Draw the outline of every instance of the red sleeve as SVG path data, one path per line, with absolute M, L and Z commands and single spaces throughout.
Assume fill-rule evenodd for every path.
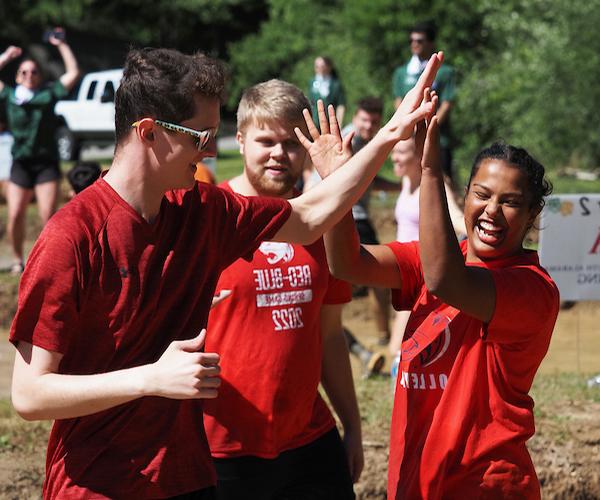
M 336 278 L 329 274 L 328 287 L 323 300 L 323 303 L 329 305 L 349 303 L 352 299 L 352 289 L 350 283 Z
M 247 197 L 216 187 L 203 183 L 197 183 L 202 196 L 210 197 L 216 204 L 215 210 L 219 213 L 212 222 L 217 224 L 215 238 L 215 243 L 220 252 L 220 258 L 223 269 L 241 257 L 251 262 L 254 251 L 259 247 L 261 241 L 267 241 L 273 237 L 288 219 L 291 212 L 291 206 L 287 200 L 269 197 Z
M 79 330 L 79 318 L 78 303 L 80 295 L 81 258 L 76 246 L 66 237 L 64 229 L 51 229 L 51 223 L 38 239 L 30 255 L 20 283 L 17 310 L 11 326 L 10 337 L 11 342 L 25 341 L 47 350 L 66 354 L 70 341 Z
M 229 214 L 234 213 L 236 223 L 232 233 L 235 237 L 238 248 L 232 245 L 226 245 L 224 255 L 229 257 L 228 265 L 241 256 L 248 261 L 252 260 L 253 254 L 258 248 L 261 242 L 270 240 L 279 230 L 291 215 L 291 206 L 287 200 L 269 197 L 245 197 L 234 193 L 230 194 L 237 201 L 237 205 L 232 203 L 229 207 Z
M 483 335 L 485 340 L 497 342 L 514 342 L 527 341 L 541 334 L 551 335 L 559 309 L 559 294 L 556 286 L 549 276 L 536 266 L 519 266 L 510 268 L 498 269 L 490 269 L 494 280 L 496 291 L 496 301 L 494 313 L 490 322 L 483 329 Z
M 386 244 L 394 253 L 401 275 L 402 289 L 392 289 L 392 304 L 395 310 L 411 310 L 421 291 L 424 283 L 423 273 L 420 259 L 419 246 L 418 242 L 401 243 L 396 241 Z

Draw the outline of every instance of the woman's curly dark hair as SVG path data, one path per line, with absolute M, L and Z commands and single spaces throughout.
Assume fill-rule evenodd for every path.
M 545 203 L 544 197 L 550 195 L 553 188 L 551 182 L 545 178 L 545 169 L 543 165 L 536 160 L 523 148 L 517 147 L 501 142 L 496 142 L 480 151 L 474 160 L 467 186 L 469 187 L 480 166 L 483 161 L 492 159 L 501 160 L 514 166 L 526 174 L 528 181 L 528 193 L 531 197 L 530 207 L 542 209 Z

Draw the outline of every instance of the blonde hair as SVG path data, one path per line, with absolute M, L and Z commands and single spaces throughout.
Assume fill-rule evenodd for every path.
M 271 80 L 257 84 L 245 90 L 240 101 L 237 112 L 237 128 L 240 133 L 244 134 L 248 126 L 252 124 L 260 126 L 270 123 L 278 122 L 291 127 L 298 126 L 306 135 L 307 129 L 302 112 L 305 108 L 310 110 L 310 104 L 307 98 L 299 88 L 292 84 L 278 79 Z

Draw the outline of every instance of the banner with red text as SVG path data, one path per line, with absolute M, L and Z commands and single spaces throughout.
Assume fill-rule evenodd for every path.
M 600 300 L 600 194 L 570 194 L 552 196 L 547 199 L 545 207 L 542 213 L 539 252 L 541 262 L 557 284 L 560 292 L 561 300 Z

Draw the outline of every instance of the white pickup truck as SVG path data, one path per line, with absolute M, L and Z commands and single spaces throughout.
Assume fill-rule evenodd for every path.
M 114 104 L 115 93 L 119 85 L 123 72 L 122 68 L 85 74 L 75 100 L 62 100 L 57 102 L 55 106 L 55 114 L 62 124 L 57 132 L 57 141 L 59 153 L 61 160 L 78 160 L 82 143 L 102 145 L 113 143 L 115 130 L 114 121 L 115 117 Z

